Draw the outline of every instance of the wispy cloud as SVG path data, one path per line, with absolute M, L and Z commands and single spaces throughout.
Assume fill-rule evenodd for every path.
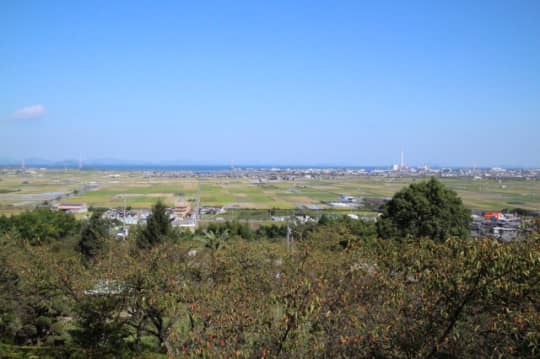
M 10 118 L 17 119 L 34 119 L 42 117 L 45 114 L 46 110 L 45 106 L 41 104 L 36 104 L 19 109 L 12 114 Z

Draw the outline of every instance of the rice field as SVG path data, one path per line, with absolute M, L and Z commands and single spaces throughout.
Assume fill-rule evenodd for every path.
M 59 198 L 67 202 L 84 202 L 90 206 L 109 207 L 118 207 L 124 204 L 137 208 L 148 208 L 159 199 L 170 205 L 180 198 L 187 200 L 200 198 L 201 205 L 215 205 L 249 209 L 294 208 L 299 205 L 315 204 L 320 205 L 325 201 L 335 200 L 342 194 L 360 197 L 390 197 L 402 188 L 419 179 L 407 178 L 364 177 L 344 177 L 320 180 L 306 179 L 291 181 L 273 181 L 262 184 L 255 184 L 249 179 L 203 178 L 145 178 L 141 172 L 68 171 L 59 171 L 47 170 L 28 174 L 0 173 L 0 213 L 12 213 Z M 499 181 L 482 179 L 477 181 L 470 179 L 441 179 L 449 187 L 457 191 L 468 208 L 488 210 L 519 207 L 532 210 L 540 210 L 540 181 L 510 180 Z

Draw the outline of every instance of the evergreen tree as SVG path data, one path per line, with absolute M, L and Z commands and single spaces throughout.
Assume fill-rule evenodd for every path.
M 160 200 L 152 208 L 152 213 L 147 219 L 147 223 L 138 236 L 137 243 L 140 248 L 148 248 L 162 242 L 165 237 L 172 233 L 172 227 L 165 206 Z
M 81 238 L 78 244 L 79 251 L 84 255 L 87 260 L 95 257 L 102 251 L 106 244 L 106 240 L 108 236 L 108 223 L 100 217 L 104 211 L 95 211 L 92 215 L 89 221 L 83 227 L 81 233 Z

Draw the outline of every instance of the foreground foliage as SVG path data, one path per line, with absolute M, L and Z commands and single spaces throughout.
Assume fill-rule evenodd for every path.
M 59 249 L 53 245 L 31 246 L 16 237 L 4 237 L 0 259 L 0 333 L 3 344 L 0 351 L 23 356 L 28 347 L 38 356 L 60 357 L 131 357 L 161 353 L 176 357 L 422 357 L 538 357 L 540 335 L 540 244 L 537 239 L 503 244 L 490 240 L 473 241 L 457 239 L 440 242 L 424 239 L 389 241 L 376 239 L 373 225 L 357 221 L 338 220 L 296 229 L 289 252 L 282 240 L 246 240 L 228 233 L 207 232 L 205 237 L 182 241 L 163 238 L 149 248 L 141 248 L 135 239 L 127 241 L 111 241 L 105 250 L 95 252 L 91 262 L 74 249 Z

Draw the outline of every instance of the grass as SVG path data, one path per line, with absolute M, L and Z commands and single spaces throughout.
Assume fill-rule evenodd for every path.
M 0 188 L 0 194 L 5 194 L 9 193 L 20 192 L 20 189 L 12 189 Z
M 346 177 L 318 180 L 302 179 L 291 182 L 275 182 L 258 185 L 251 183 L 248 179 L 198 178 L 144 178 L 141 172 L 61 171 L 48 170 L 32 176 L 27 175 L 5 174 L 0 175 L 0 213 L 12 213 L 42 202 L 48 193 L 53 199 L 56 192 L 70 192 L 83 189 L 83 183 L 95 185 L 97 189 L 78 194 L 65 200 L 71 202 L 84 202 L 90 205 L 106 207 L 122 207 L 125 197 L 126 205 L 138 208 L 148 208 L 159 199 L 171 206 L 178 198 L 181 193 L 185 199 L 197 198 L 200 191 L 201 205 L 228 205 L 242 208 L 265 209 L 276 208 L 291 209 L 304 204 L 317 204 L 338 199 L 340 193 L 360 197 L 390 197 L 402 188 L 417 180 L 412 178 L 356 177 Z M 540 210 L 540 181 L 506 180 L 499 182 L 494 179 L 475 181 L 471 179 L 450 178 L 442 180 L 447 186 L 457 191 L 467 207 L 482 210 L 520 207 L 532 210 Z M 110 177 L 114 173 L 118 173 L 120 177 Z

